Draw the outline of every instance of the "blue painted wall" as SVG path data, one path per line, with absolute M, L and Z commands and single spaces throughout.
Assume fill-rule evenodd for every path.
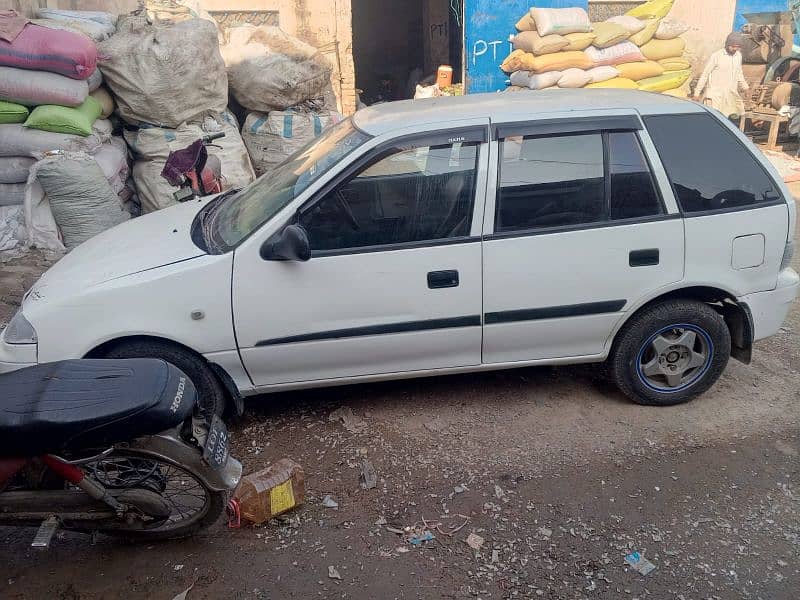
M 739 31 L 742 25 L 746 23 L 743 15 L 748 13 L 765 12 L 779 12 L 788 10 L 789 0 L 737 0 L 735 22 L 735 30 Z
M 512 49 L 508 40 L 509 36 L 516 31 L 514 25 L 532 5 L 542 8 L 587 7 L 589 0 L 465 0 L 465 50 L 466 84 L 468 93 L 491 92 L 505 89 L 508 76 L 501 71 L 499 66 Z
M 790 0 L 737 0 L 734 28 L 738 32 L 746 22 L 743 15 L 748 13 L 767 12 L 781 12 L 789 10 Z M 796 34 L 794 40 L 794 51 L 798 53 L 800 41 L 800 35 Z

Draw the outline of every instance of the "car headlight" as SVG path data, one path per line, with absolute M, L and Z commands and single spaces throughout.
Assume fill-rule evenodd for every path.
M 25 317 L 21 309 L 15 315 L 5 330 L 4 335 L 4 341 L 9 344 L 37 344 L 37 335 L 35 329 Z

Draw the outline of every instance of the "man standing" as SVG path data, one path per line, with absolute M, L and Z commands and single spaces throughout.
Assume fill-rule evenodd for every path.
M 727 116 L 743 114 L 745 110 L 744 103 L 739 93 L 739 89 L 749 90 L 749 85 L 745 79 L 742 68 L 742 59 L 741 50 L 744 39 L 742 33 L 732 33 L 727 37 L 724 48 L 712 54 L 694 90 L 694 99 L 698 101 L 705 99 L 707 103 Z

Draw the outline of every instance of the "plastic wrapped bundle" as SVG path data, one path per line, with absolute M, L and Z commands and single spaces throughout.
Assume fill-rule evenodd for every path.
M 47 196 L 53 215 L 62 235 L 64 244 L 68 251 L 73 249 L 85 241 L 129 219 L 130 215 L 123 209 L 117 197 L 96 161 L 91 157 L 82 153 L 65 153 L 67 154 L 47 157 L 37 163 L 32 170 L 31 176 L 38 180 Z
M 129 123 L 176 127 L 183 123 L 223 112 L 226 108 L 228 99 L 228 82 L 218 44 L 216 27 L 208 21 L 194 18 L 175 23 L 169 22 L 148 23 L 145 17 L 135 15 L 120 20 L 117 33 L 99 46 L 101 54 L 100 68 L 106 84 L 114 94 L 120 116 Z
M 74 79 L 53 73 L 42 71 L 33 71 L 17 68 L 0 66 L 0 98 L 27 106 L 37 106 L 43 104 L 52 104 L 71 107 L 77 106 L 84 102 L 89 93 L 87 81 Z
M 96 70 L 97 50 L 94 42 L 83 35 L 69 31 L 53 29 L 32 24 L 27 24 L 20 34 L 11 43 L 0 38 L 0 66 L 6 66 L 32 70 L 38 70 L 51 72 L 75 79 L 87 79 Z
M 228 74 L 232 94 L 242 106 L 252 111 L 267 112 L 285 109 L 322 95 L 329 84 L 332 67 L 317 49 L 285 33 L 277 27 L 263 26 L 240 26 L 229 29 L 229 41 L 222 49 Z

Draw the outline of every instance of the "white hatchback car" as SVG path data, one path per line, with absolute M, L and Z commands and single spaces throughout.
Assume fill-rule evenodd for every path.
M 208 408 L 220 413 L 229 401 L 241 410 L 241 396 L 300 388 L 548 364 L 608 362 L 610 374 L 625 394 L 641 404 L 666 405 L 687 401 L 711 387 L 731 356 L 748 363 L 754 341 L 777 333 L 798 291 L 798 274 L 790 268 L 796 222 L 796 205 L 771 165 L 731 123 L 698 104 L 654 94 L 605 90 L 565 90 L 393 103 L 362 110 L 240 192 L 180 205 L 118 226 L 80 246 L 41 277 L 1 337 L 0 372 L 65 358 L 157 356 L 177 364 L 195 381 Z

